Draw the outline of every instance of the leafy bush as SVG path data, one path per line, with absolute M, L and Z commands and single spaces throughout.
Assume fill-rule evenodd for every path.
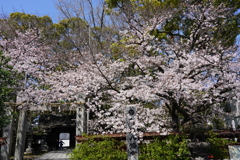
M 139 160 L 145 160 L 149 159 L 160 160 L 188 160 L 190 159 L 189 154 L 190 156 L 190 152 L 188 148 L 187 147 L 187 142 L 186 137 L 177 135 L 175 136 L 171 135 L 164 139 L 157 139 L 153 142 L 145 145 L 141 145 L 140 147 L 140 151 Z
M 229 159 L 229 154 L 227 144 L 233 143 L 237 143 L 236 142 L 229 140 L 225 138 L 218 138 L 216 133 L 213 133 L 212 131 L 210 132 L 209 133 L 209 137 L 205 140 L 208 142 L 210 142 L 211 146 L 210 151 L 209 149 L 209 154 L 213 156 L 214 159 Z
M 115 140 L 111 138 L 105 137 L 101 137 L 101 139 L 94 137 L 84 137 L 88 139 L 87 140 L 82 142 L 76 146 L 74 150 L 70 153 L 70 159 L 75 160 L 123 160 L 127 159 L 127 153 L 125 149 L 124 148 L 125 144 L 123 142 Z
M 127 160 L 127 154 L 124 143 L 108 137 L 104 137 L 98 138 L 94 137 L 90 137 L 84 136 L 87 140 L 82 142 L 70 153 L 71 159 L 76 160 L 90 160 L 88 159 L 95 160 Z M 190 160 L 190 151 L 187 146 L 188 142 L 185 136 L 171 135 L 164 139 L 155 139 L 155 141 L 151 143 L 139 145 L 140 154 L 139 155 L 139 160 L 149 160 L 147 159 L 156 160 Z M 212 155 L 216 159 L 229 159 L 227 144 L 235 142 L 228 140 L 224 138 L 218 138 L 216 133 L 210 132 L 209 131 L 209 135 L 206 141 L 211 143 L 211 147 L 209 150 L 209 155 Z

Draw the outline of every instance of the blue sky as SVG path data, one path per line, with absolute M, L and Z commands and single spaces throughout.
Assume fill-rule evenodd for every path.
M 0 0 L 0 7 L 1 11 L 0 13 L 3 13 L 9 15 L 10 13 L 17 12 L 22 12 L 30 14 L 34 14 L 38 16 L 42 16 L 46 15 L 50 16 L 53 20 L 53 21 L 57 22 L 59 13 L 57 9 L 55 8 L 55 4 L 56 0 Z

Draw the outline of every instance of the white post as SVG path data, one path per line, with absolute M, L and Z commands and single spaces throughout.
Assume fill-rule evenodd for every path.
M 13 107 L 12 106 L 8 106 L 7 108 L 7 112 L 6 114 L 10 116 L 11 116 L 10 122 L 7 126 L 3 128 L 3 137 L 6 137 L 6 144 L 1 146 L 1 151 L 0 160 L 6 160 L 10 159 L 11 146 L 12 142 L 12 133 L 13 135 L 12 130 L 13 124 L 12 120 L 13 122 L 13 116 L 11 115 L 11 111 L 13 111 Z
M 77 108 L 76 117 L 76 135 L 82 135 L 82 133 L 87 133 L 87 112 L 85 107 L 84 104 L 79 104 L 81 105 Z
M 134 106 L 129 106 L 131 105 L 127 106 L 126 107 L 126 112 L 125 110 L 126 119 L 127 129 L 130 131 L 126 133 L 127 148 L 128 156 L 128 160 L 138 160 L 138 140 L 135 128 L 134 128 L 136 112 L 136 107 Z

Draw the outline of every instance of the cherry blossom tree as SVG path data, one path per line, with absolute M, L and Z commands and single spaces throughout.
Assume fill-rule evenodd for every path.
M 26 90 L 31 90 L 36 87 L 40 87 L 41 86 L 37 86 L 38 82 L 41 82 L 42 78 L 40 77 L 45 76 L 43 75 L 47 73 L 47 71 L 50 67 L 50 63 L 46 64 L 45 58 L 43 57 L 48 55 L 48 48 L 43 46 L 43 45 L 40 41 L 39 37 L 32 31 L 28 31 L 24 33 L 22 32 L 17 31 L 16 33 L 16 37 L 9 40 L 2 37 L 1 42 L 2 49 L 5 51 L 5 56 L 9 57 L 10 59 L 11 60 L 7 63 L 12 66 L 13 66 L 13 69 L 17 71 L 23 75 L 23 78 L 19 80 L 19 87 L 15 90 L 18 90 L 18 101 L 22 103 L 23 102 L 27 102 L 31 101 L 30 95 L 28 91 Z
M 134 104 L 137 108 L 137 120 L 135 124 L 136 131 L 155 131 L 165 133 L 171 131 L 178 131 L 182 130 L 182 126 L 190 121 L 193 114 L 197 113 L 209 120 L 217 114 L 223 114 L 222 104 L 234 98 L 239 98 L 239 93 L 237 90 L 239 86 L 239 43 L 232 45 L 225 45 L 226 42 L 218 40 L 214 36 L 214 31 L 218 30 L 221 25 L 217 22 L 224 21 L 230 9 L 223 4 L 216 6 L 210 3 L 207 5 L 186 3 L 184 8 L 181 12 L 183 19 L 187 20 L 193 24 L 188 29 L 188 34 L 185 35 L 180 31 L 172 37 L 160 38 L 154 31 L 161 32 L 162 26 L 174 17 L 175 14 L 179 14 L 178 10 L 170 9 L 163 10 L 158 14 L 147 20 L 137 16 L 131 16 L 127 22 L 128 26 L 125 30 L 121 31 L 122 40 L 116 42 L 114 47 L 118 47 L 120 53 L 117 59 L 110 56 L 111 48 L 103 51 L 91 48 L 93 45 L 86 43 L 85 50 L 79 54 L 79 52 L 72 51 L 67 54 L 70 58 L 64 61 L 65 68 L 57 69 L 62 55 L 51 51 L 51 47 L 38 40 L 34 32 L 18 33 L 18 37 L 12 42 L 1 40 L 1 45 L 8 50 L 8 54 L 12 59 L 11 64 L 18 70 L 34 77 L 32 85 L 27 84 L 27 88 L 19 92 L 20 97 L 20 101 L 35 104 L 43 104 L 54 101 L 71 102 L 78 101 L 81 94 L 86 101 L 90 114 L 90 127 L 95 132 L 122 132 L 126 131 L 124 111 L 127 104 Z
M 124 39 L 122 44 L 126 46 L 122 53 L 122 57 L 117 60 L 100 53 L 98 54 L 87 52 L 77 58 L 77 67 L 73 70 L 67 71 L 63 74 L 62 87 L 54 88 L 55 92 L 60 89 L 67 100 L 69 95 L 72 95 L 73 100 L 77 98 L 74 92 L 75 89 L 85 94 L 89 99 L 88 105 L 90 110 L 94 113 L 92 127 L 99 131 L 109 130 L 112 131 L 125 131 L 124 107 L 128 104 L 136 104 L 138 107 L 138 119 L 136 126 L 139 130 L 148 131 L 158 131 L 163 132 L 168 129 L 176 131 L 180 131 L 180 126 L 190 121 L 193 114 L 197 113 L 209 119 L 215 115 L 222 113 L 222 104 L 235 97 L 239 97 L 237 90 L 239 83 L 239 50 L 236 45 L 232 46 L 226 46 L 224 42 L 214 39 L 212 32 L 219 28 L 217 20 L 223 20 L 228 13 L 229 8 L 227 8 L 223 5 L 216 6 L 210 5 L 190 5 L 186 4 L 186 9 L 183 14 L 184 17 L 193 23 L 189 31 L 189 36 L 181 36 L 160 40 L 156 35 L 152 34 L 152 30 L 161 29 L 162 25 L 174 15 L 175 11 L 166 11 L 147 21 L 140 23 L 136 20 L 131 22 L 128 29 L 122 32 Z M 59 76 L 54 76 L 52 85 L 56 80 Z
M 122 32 L 124 39 L 123 43 L 127 49 L 123 50 L 122 59 L 114 60 L 101 54 L 95 55 L 87 53 L 84 56 L 84 62 L 76 73 L 83 73 L 74 75 L 75 80 L 79 78 L 81 83 L 72 79 L 67 85 L 73 87 L 74 81 L 90 99 L 88 104 L 90 108 L 95 114 L 97 123 L 92 123 L 96 126 L 115 131 L 124 131 L 124 116 L 123 112 L 126 104 L 137 104 L 138 108 L 138 122 L 136 126 L 139 130 L 148 131 L 159 131 L 163 132 L 167 129 L 180 130 L 180 126 L 190 121 L 193 114 L 197 113 L 209 119 L 223 112 L 221 106 L 230 99 L 239 97 L 237 89 L 239 85 L 239 53 L 238 44 L 228 47 L 225 43 L 214 38 L 213 32 L 219 28 L 218 20 L 224 20 L 230 9 L 226 7 L 222 4 L 217 7 L 210 3 L 206 5 L 201 4 L 195 5 L 186 4 L 186 8 L 183 13 L 184 18 L 192 22 L 192 26 L 189 29 L 189 36 L 181 35 L 163 40 L 161 40 L 151 32 L 162 27 L 161 26 L 174 15 L 177 11 L 166 11 L 147 21 L 141 22 L 132 20 L 128 29 Z M 66 80 L 74 74 L 68 72 L 63 74 Z M 65 85 L 64 90 L 68 92 Z M 135 53 L 133 57 L 131 53 Z M 90 57 L 88 61 L 86 57 Z

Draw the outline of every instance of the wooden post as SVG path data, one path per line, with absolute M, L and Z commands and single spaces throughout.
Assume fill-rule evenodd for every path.
M 126 113 L 125 111 L 126 119 L 127 129 L 130 131 L 126 133 L 127 148 L 128 156 L 128 160 L 138 160 L 138 139 L 136 134 L 136 130 L 133 127 L 135 123 L 136 109 L 136 107 L 134 106 L 130 106 L 130 105 L 126 107 Z
M 12 130 L 13 124 L 13 116 L 11 115 L 11 111 L 13 111 L 13 107 L 12 106 L 8 106 L 7 109 L 7 113 L 5 113 L 11 116 L 10 122 L 7 126 L 3 128 L 3 137 L 6 137 L 6 144 L 1 146 L 1 151 L 0 160 L 6 160 L 10 159 L 10 155 L 11 149 L 13 129 Z
M 14 156 L 14 160 L 21 160 L 23 159 L 23 155 L 25 147 L 26 132 L 27 122 L 27 110 L 24 108 L 20 110 L 19 115 L 18 125 L 17 134 L 15 150 Z

